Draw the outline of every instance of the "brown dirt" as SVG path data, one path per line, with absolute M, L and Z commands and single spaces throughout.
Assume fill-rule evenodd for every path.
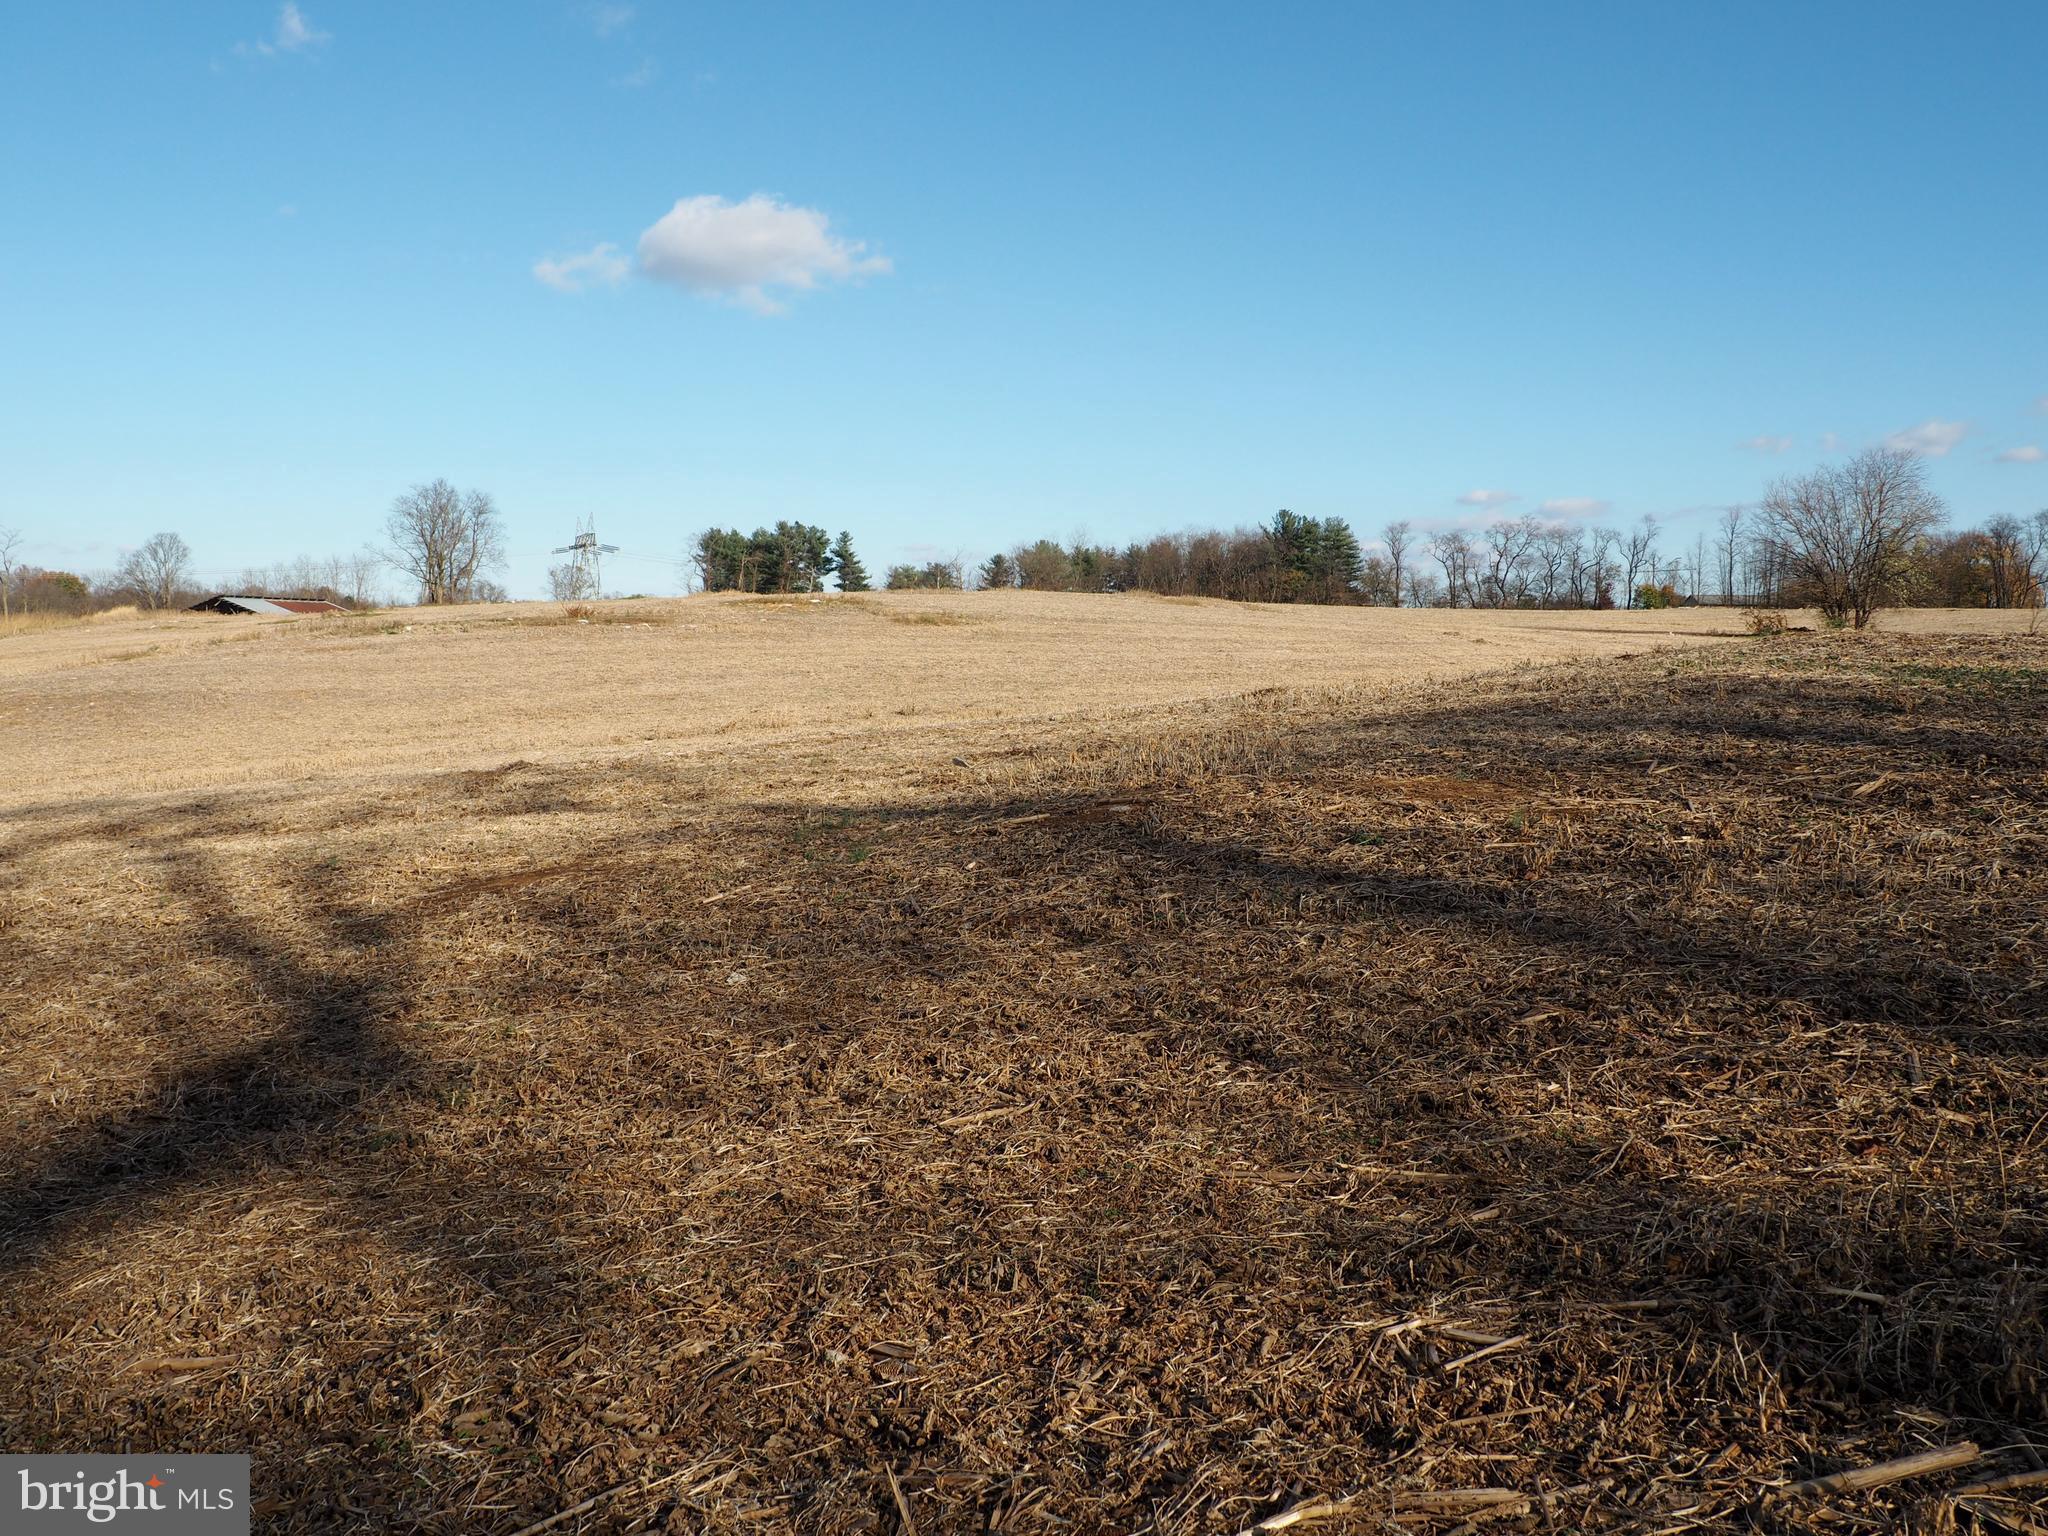
M 1126 703 L 1053 721 L 1051 689 L 993 726 L 953 713 L 929 735 L 814 729 L 776 752 L 557 740 L 522 760 L 434 766 L 408 745 L 381 781 L 350 762 L 303 784 L 262 771 L 175 793 L 133 763 L 112 718 L 91 792 L 25 794 L 0 833 L 0 1096 L 11 1148 L 0 1190 L 0 1438 L 11 1449 L 252 1449 L 265 1530 L 511 1531 L 596 1497 L 556 1530 L 1234 1532 L 1293 1509 L 1313 1531 L 1869 1529 L 2048 1520 L 2039 1486 L 1947 1494 L 2042 1465 L 2048 1283 L 2048 637 L 1800 636 L 1500 673 L 1449 684 L 1181 695 L 1140 731 Z M 1787 1481 L 1971 1440 L 1978 1462 L 1870 1494 L 1774 1494 Z M 986 626 L 873 623 L 868 643 L 972 645 Z M 555 629 L 505 625 L 486 637 L 503 648 Z M 307 639 L 262 636 L 287 669 Z

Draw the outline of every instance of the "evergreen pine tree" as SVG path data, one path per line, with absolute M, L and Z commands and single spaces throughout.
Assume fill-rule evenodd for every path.
M 1323 520 L 1320 541 L 1318 574 L 1324 586 L 1321 600 L 1339 602 L 1347 600 L 1357 593 L 1365 573 L 1361 545 L 1344 519 L 1332 516 Z
M 852 548 L 849 531 L 841 531 L 830 549 L 830 569 L 837 575 L 840 592 L 864 592 L 870 590 L 870 582 L 864 567 Z

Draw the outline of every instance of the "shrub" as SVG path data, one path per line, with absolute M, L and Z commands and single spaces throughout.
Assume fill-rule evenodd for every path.
M 1675 588 L 1670 585 L 1644 584 L 1637 588 L 1637 607 L 1645 609 L 1664 609 L 1677 606 L 1679 599 Z
M 1749 633 L 1756 635 L 1778 635 L 1786 632 L 1786 618 L 1781 610 L 1756 607 L 1745 607 L 1742 612 L 1743 621 Z

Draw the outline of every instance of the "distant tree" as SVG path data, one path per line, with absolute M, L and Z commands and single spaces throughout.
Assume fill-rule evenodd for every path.
M 352 556 L 300 557 L 266 567 L 245 567 L 228 587 L 231 592 L 265 596 L 325 600 L 346 607 L 366 607 L 380 562 L 374 554 L 365 553 Z
M 830 536 L 823 528 L 789 521 L 778 521 L 773 536 L 773 567 L 768 589 L 781 593 L 814 592 L 821 588 L 823 579 L 831 568 Z
M 501 565 L 504 556 L 501 520 L 491 496 L 480 491 L 462 492 L 443 478 L 415 486 L 395 499 L 386 523 L 388 563 L 417 582 L 421 601 L 432 605 L 480 600 L 484 573 Z
M 1613 528 L 1597 527 L 1592 530 L 1584 575 L 1590 607 L 1605 610 L 1615 607 L 1614 583 L 1619 573 L 1619 551 L 1622 544 L 1621 535 Z
M 736 529 L 710 529 L 699 535 L 693 554 L 703 590 L 784 593 L 818 591 L 825 576 L 835 569 L 830 536 L 823 528 L 780 520 L 773 529 L 758 528 L 749 536 Z
M 960 590 L 964 581 L 961 561 L 956 560 L 934 560 L 921 567 L 909 564 L 902 564 L 890 567 L 887 573 L 885 585 L 890 590 Z
M 870 583 L 865 568 L 853 549 L 849 532 L 841 531 L 832 545 L 830 553 L 831 571 L 836 577 L 839 591 L 855 593 L 870 590 Z
M 94 604 L 94 591 L 85 578 L 69 572 L 20 567 L 16 571 L 15 583 L 19 605 L 23 612 L 47 612 L 79 615 L 91 611 Z
M 0 527 L 0 619 L 11 616 L 12 593 L 15 583 L 15 557 L 23 538 L 21 531 L 14 528 Z
M 1722 509 L 1715 548 L 1719 566 L 1719 582 L 1722 601 L 1732 603 L 1736 594 L 1736 568 L 1742 541 L 1741 531 L 1745 508 L 1740 505 L 1732 505 Z
M 1360 590 L 1366 602 L 1379 606 L 1399 606 L 1400 591 L 1392 576 L 1391 569 L 1386 559 L 1376 554 L 1365 559 L 1360 579 Z
M 1313 575 L 1322 602 L 1343 602 L 1355 599 L 1359 594 L 1364 571 L 1363 553 L 1359 541 L 1344 519 L 1333 516 L 1324 519 L 1320 526 Z
M 739 530 L 712 528 L 700 533 L 692 550 L 692 559 L 697 569 L 700 587 L 707 592 L 756 590 L 758 583 L 758 561 L 750 561 L 750 540 Z
M 1801 596 L 1815 605 L 1830 622 L 1863 628 L 1878 608 L 1899 600 L 1910 586 L 1914 544 L 1942 524 L 1946 510 L 1940 498 L 1927 488 L 1924 461 L 1911 454 L 1880 448 L 1865 451 L 1845 463 L 1782 479 L 1770 488 L 1760 509 L 1763 535 Z
M 1646 514 L 1630 533 L 1621 547 L 1622 562 L 1625 568 L 1624 589 L 1628 594 L 1628 606 L 1637 606 L 1640 578 L 1655 575 L 1657 564 L 1657 523 L 1652 515 Z
M 593 591 L 589 568 L 581 560 L 551 566 L 547 573 L 550 595 L 556 601 L 571 602 L 591 599 L 598 595 Z
M 155 534 L 139 548 L 125 556 L 116 573 L 116 578 L 145 608 L 158 609 L 170 606 L 184 588 L 191 559 L 191 550 L 182 537 L 172 531 Z
M 978 572 L 979 585 L 985 589 L 998 589 L 1015 587 L 1017 583 L 1017 572 L 1015 564 L 1007 554 L 998 552 L 985 561 Z
M 1529 561 L 1534 583 L 1534 596 L 1539 607 L 1548 609 L 1564 606 L 1571 598 L 1571 575 L 1583 537 L 1583 531 L 1559 524 L 1541 528 L 1531 547 Z
M 1983 530 L 1983 556 L 1989 591 L 1989 605 L 1997 607 L 2039 606 L 2044 576 L 2048 576 L 2048 509 L 2024 520 L 2008 513 L 1994 517 Z
M 1317 577 L 1323 529 L 1316 520 L 1283 508 L 1276 512 L 1265 528 L 1271 574 L 1266 596 L 1277 601 L 1296 601 L 1306 595 Z
M 1397 607 L 1401 604 L 1407 554 L 1411 539 L 1411 525 L 1406 519 L 1388 523 L 1382 531 L 1381 537 L 1388 550 L 1387 563 L 1391 577 L 1392 605 Z
M 1051 540 L 1041 539 L 1030 545 L 1018 548 L 1012 557 L 1017 570 L 1019 586 L 1033 590 L 1064 590 L 1072 586 L 1072 566 L 1066 550 Z
M 1469 537 L 1460 530 L 1445 530 L 1432 535 L 1429 542 L 1430 553 L 1442 569 L 1445 593 L 1451 606 L 1470 606 L 1474 604 L 1473 579 L 1474 552 Z
M 1529 561 L 1544 528 L 1534 516 L 1525 516 L 1517 519 L 1499 521 L 1484 529 L 1482 555 L 1487 566 L 1478 583 L 1482 598 L 1490 607 L 1503 608 L 1519 604 L 1528 593 Z

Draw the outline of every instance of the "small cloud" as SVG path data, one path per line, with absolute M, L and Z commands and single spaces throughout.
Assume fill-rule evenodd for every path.
M 297 217 L 298 209 L 295 203 L 284 203 L 279 205 L 276 211 L 276 216 L 282 219 L 291 219 Z
M 1792 437 L 1785 435 L 1762 434 L 1743 441 L 1739 446 L 1744 449 L 1767 455 L 1778 455 L 1787 452 L 1793 445 Z
M 596 34 L 602 38 L 611 36 L 627 27 L 634 20 L 635 10 L 633 5 L 620 3 L 595 3 L 585 7 L 585 14 Z
M 1830 431 L 1822 434 L 1820 440 L 1820 450 L 1826 454 L 1832 454 L 1841 450 L 1841 440 L 1838 434 Z
M 589 251 L 560 258 L 546 258 L 535 263 L 532 272 L 538 281 L 561 292 L 576 293 L 598 286 L 617 286 L 629 274 L 630 264 L 612 243 L 600 243 Z
M 1519 499 L 1517 494 L 1510 491 L 1480 488 L 1469 491 L 1458 496 L 1456 500 L 1460 505 L 1487 508 L 1501 506 Z
M 2006 450 L 1996 455 L 1996 462 L 2029 464 L 2043 462 L 2048 456 L 2040 446 L 2028 445 Z
M 276 46 L 285 51 L 298 51 L 322 45 L 331 40 L 331 34 L 316 30 L 307 20 L 296 3 L 287 0 L 281 8 L 276 30 Z
M 652 57 L 646 57 L 634 69 L 616 79 L 615 84 L 624 89 L 640 89 L 649 85 L 658 77 L 660 70 L 658 61 Z
M 1553 499 L 1542 502 L 1539 509 L 1544 514 L 1565 517 L 1594 516 L 1609 510 L 1610 504 L 1603 500 L 1579 497 Z
M 888 258 L 868 254 L 866 244 L 832 234 L 828 216 L 819 210 L 787 204 L 764 194 L 756 194 L 736 204 L 713 194 L 682 199 L 638 239 L 639 268 L 648 276 L 702 295 L 720 298 L 762 314 L 780 313 L 785 306 L 770 289 L 810 290 L 830 281 L 847 281 L 891 271 Z
M 2034 407 L 2036 411 L 2044 414 L 2048 414 L 2048 395 L 2043 395 L 2036 400 Z
M 284 53 L 304 53 L 321 47 L 331 40 L 331 34 L 317 29 L 293 0 L 285 0 L 279 11 L 271 39 L 235 44 L 232 51 L 239 57 L 269 57 Z
M 1914 427 L 1892 434 L 1885 439 L 1885 446 L 1892 451 L 1930 457 L 1945 457 L 1970 431 L 1968 423 L 1931 419 Z

